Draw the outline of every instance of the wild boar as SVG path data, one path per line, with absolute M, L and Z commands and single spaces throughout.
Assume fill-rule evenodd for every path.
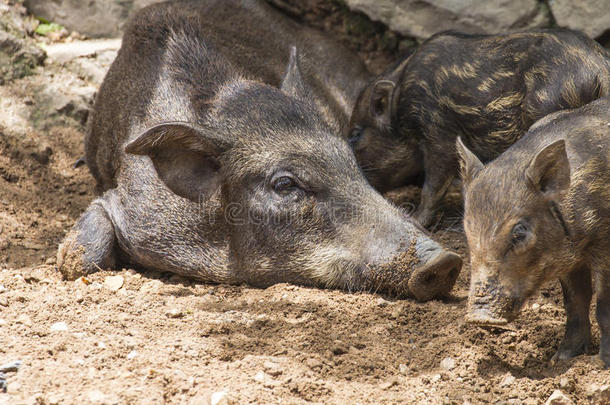
M 535 121 L 554 111 L 579 107 L 610 92 L 610 57 L 608 51 L 581 33 L 565 29 L 539 29 L 500 35 L 469 35 L 452 32 L 440 33 L 430 38 L 413 54 L 372 81 L 359 96 L 350 121 L 348 136 L 358 160 L 371 184 L 381 192 L 418 181 L 424 173 L 424 180 L 420 204 L 413 216 L 424 226 L 429 226 L 435 218 L 439 203 L 458 171 L 455 141 L 458 136 L 484 163 L 495 158 L 521 137 Z
M 592 277 L 595 282 L 597 293 L 597 318 L 601 333 L 600 356 L 607 368 L 610 363 L 610 97 L 605 97 L 578 109 L 556 112 L 536 122 L 523 137 L 496 159 L 485 166 L 458 138 L 457 148 L 461 157 L 465 204 L 464 227 L 468 242 L 472 267 L 468 320 L 473 323 L 495 325 L 504 324 L 516 317 L 525 300 L 533 295 L 544 282 L 560 278 L 567 318 L 564 338 L 554 359 L 566 359 L 588 350 L 591 346 L 589 311 L 592 294 Z
M 58 249 L 58 266 L 68 279 L 101 268 L 113 268 L 122 262 L 185 275 L 207 281 L 265 286 L 280 282 L 355 290 L 372 290 L 424 300 L 444 295 L 451 289 L 461 268 L 461 257 L 442 248 L 369 185 L 324 105 L 331 106 L 336 95 L 350 93 L 335 84 L 331 91 L 321 91 L 302 75 L 297 50 L 284 42 L 291 36 L 281 31 L 282 23 L 267 7 L 255 2 L 166 2 L 143 9 L 128 24 L 121 49 L 104 82 L 95 103 L 92 125 L 86 140 L 87 163 L 104 193 L 90 205 Z M 256 38 L 258 30 L 269 26 L 279 30 L 272 38 Z M 290 54 L 287 71 L 271 65 L 282 60 L 275 52 Z

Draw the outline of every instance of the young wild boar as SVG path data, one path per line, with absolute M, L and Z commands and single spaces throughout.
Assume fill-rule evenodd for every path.
M 610 92 L 610 55 L 599 44 L 578 32 L 562 29 L 545 29 L 499 35 L 470 35 L 448 32 L 435 35 L 427 41 L 412 55 L 371 82 L 358 98 L 350 123 L 348 135 L 358 161 L 372 185 L 381 192 L 410 183 L 425 171 L 425 177 L 420 204 L 414 216 L 424 226 L 430 225 L 440 202 L 458 170 L 455 141 L 459 135 L 484 163 L 496 157 L 523 135 L 536 120 L 554 111 L 579 107 Z
M 524 302 L 546 281 L 559 278 L 562 286 L 567 319 L 565 336 L 554 359 L 566 359 L 588 350 L 591 345 L 589 314 L 593 278 L 597 292 L 597 318 L 601 333 L 600 355 L 606 367 L 610 366 L 610 97 L 605 97 L 578 109 L 553 113 L 537 122 L 523 137 L 495 160 L 485 166 L 460 140 L 457 145 L 462 161 L 465 206 L 464 225 L 470 251 L 472 269 L 468 320 L 475 323 L 495 325 L 507 323 L 517 315 Z
M 349 94 L 338 83 L 319 78 L 324 64 L 340 63 L 332 58 L 311 68 L 309 80 L 302 77 L 297 52 L 286 42 L 292 39 L 291 27 L 262 3 L 219 0 L 162 3 L 143 9 L 128 23 L 122 47 L 101 88 L 95 104 L 92 124 L 86 140 L 87 163 L 104 194 L 92 203 L 67 236 L 58 253 L 59 268 L 68 279 L 99 268 L 114 268 L 121 261 L 214 282 L 245 283 L 261 286 L 285 282 L 336 288 L 375 290 L 427 300 L 449 292 L 461 268 L 461 257 L 443 249 L 367 184 L 351 151 L 324 111 L 340 94 Z M 286 74 L 273 65 L 281 60 L 277 53 L 291 54 Z M 315 52 L 332 54 L 334 43 L 318 41 Z M 330 90 L 314 84 L 329 83 Z

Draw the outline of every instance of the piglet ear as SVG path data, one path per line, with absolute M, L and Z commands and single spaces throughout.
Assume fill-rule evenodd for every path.
M 543 149 L 533 158 L 528 167 L 525 174 L 533 186 L 538 190 L 550 198 L 555 197 L 568 190 L 570 183 L 570 166 L 565 146 L 565 140 L 559 140 L 547 146 Z
M 206 199 L 216 191 L 220 185 L 220 155 L 230 147 L 227 141 L 210 129 L 202 128 L 190 123 L 178 122 L 167 122 L 149 128 L 125 146 L 125 153 L 140 155 L 146 155 L 150 157 L 159 176 L 169 189 L 179 196 L 198 202 Z
M 393 112 L 393 100 L 396 89 L 394 81 L 382 79 L 374 83 L 370 95 L 370 104 L 369 106 L 371 115 L 380 122 L 385 125 L 389 125 L 391 121 L 391 117 Z
M 456 148 L 458 155 L 460 164 L 462 181 L 465 189 L 467 187 L 480 171 L 484 166 L 474 153 L 469 150 L 463 142 L 459 136 L 456 142 Z
M 280 87 L 281 91 L 291 96 L 301 100 L 307 100 L 310 95 L 302 76 L 299 61 L 297 48 L 295 46 L 291 46 L 288 66 Z

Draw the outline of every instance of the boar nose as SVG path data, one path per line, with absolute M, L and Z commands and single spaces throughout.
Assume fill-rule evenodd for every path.
M 443 296 L 447 294 L 453 287 L 461 270 L 462 264 L 462 258 L 454 252 L 442 251 L 430 259 L 423 265 L 416 269 L 410 277 L 408 285 L 410 291 L 418 301 L 424 301 Z

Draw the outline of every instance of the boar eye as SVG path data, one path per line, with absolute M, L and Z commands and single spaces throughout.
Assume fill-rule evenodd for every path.
M 291 192 L 298 188 L 296 181 L 290 176 L 282 175 L 274 179 L 272 183 L 272 187 L 275 192 L 279 194 L 286 194 Z
M 362 135 L 363 131 L 363 129 L 359 127 L 355 127 L 351 132 L 349 136 L 348 141 L 349 144 L 352 148 L 356 146 L 356 145 L 359 141 Z
M 516 246 L 524 242 L 527 238 L 528 237 L 529 231 L 526 225 L 521 222 L 520 222 L 515 225 L 514 226 L 511 232 L 511 245 Z

